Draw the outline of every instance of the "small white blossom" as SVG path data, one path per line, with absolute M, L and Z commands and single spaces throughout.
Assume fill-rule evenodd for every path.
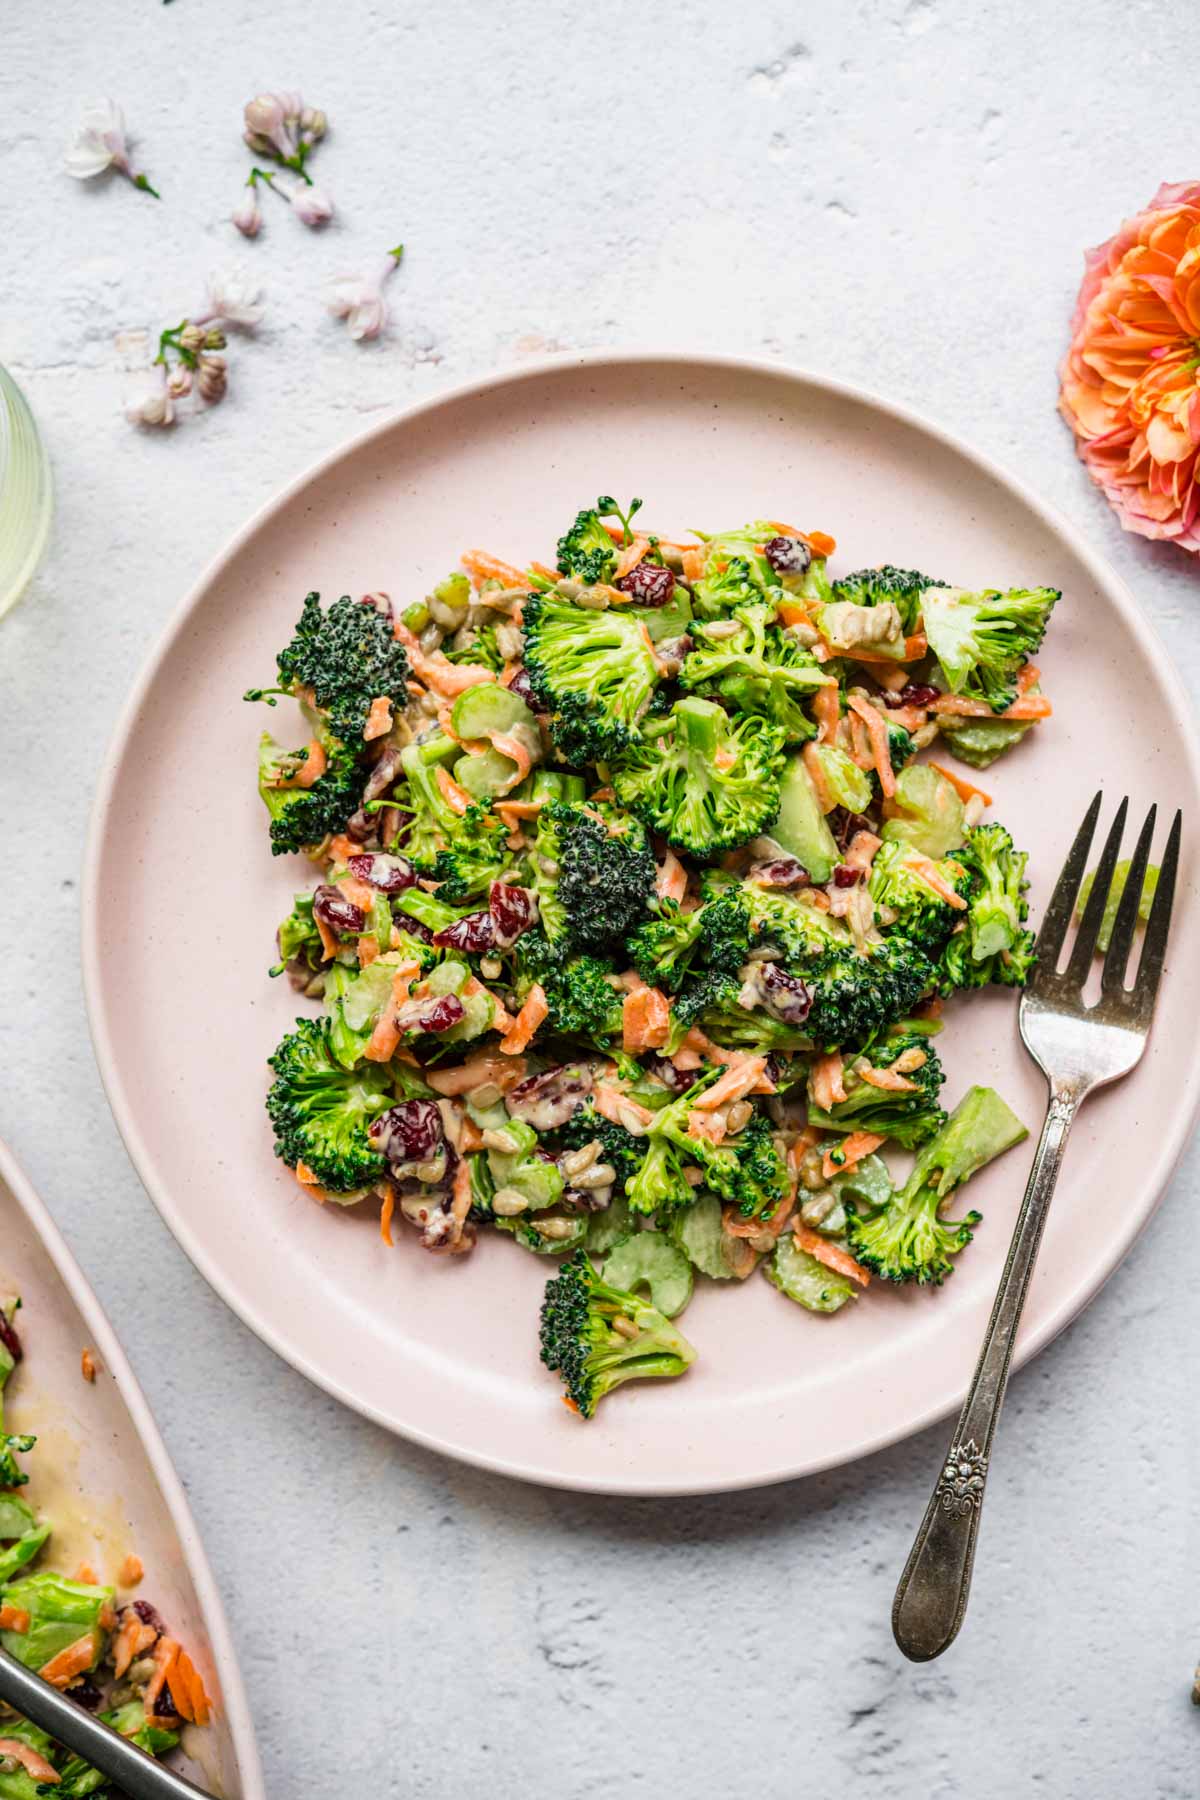
M 300 220 L 309 227 L 318 227 L 327 223 L 333 216 L 334 208 L 332 201 L 323 191 L 314 185 L 296 182 L 287 193 L 287 197 Z
M 258 325 L 263 316 L 263 307 L 259 304 L 261 292 L 259 284 L 243 270 L 229 269 L 209 277 L 205 308 L 192 316 L 192 326 L 201 326 L 220 321 L 227 325 L 248 328 Z
M 326 301 L 327 309 L 334 317 L 344 319 L 352 339 L 359 341 L 377 338 L 387 325 L 389 315 L 383 291 L 384 285 L 401 260 L 403 246 L 397 246 L 371 273 L 360 276 L 341 276 L 330 284 Z
M 262 225 L 262 214 L 255 187 L 248 186 L 241 200 L 231 216 L 233 224 L 242 235 L 248 238 L 257 237 Z
M 131 180 L 135 186 L 158 197 L 145 175 L 134 170 L 129 156 L 124 116 L 120 107 L 110 98 L 89 101 L 83 108 L 75 136 L 64 153 L 64 165 L 68 174 L 79 180 L 88 180 L 110 168 L 114 168 Z
M 192 370 L 183 364 L 178 364 L 171 369 L 167 379 L 167 389 L 171 399 L 179 399 L 187 396 L 191 393 L 193 385 Z
M 160 367 L 147 372 L 141 383 L 126 397 L 125 414 L 130 423 L 153 427 L 170 426 L 175 420 L 175 410 L 169 389 L 166 368 Z
M 244 108 L 245 140 L 252 149 L 274 152 L 281 161 L 287 162 L 297 158 L 299 147 L 296 126 L 304 109 L 302 98 L 296 93 L 265 93 L 254 97 Z

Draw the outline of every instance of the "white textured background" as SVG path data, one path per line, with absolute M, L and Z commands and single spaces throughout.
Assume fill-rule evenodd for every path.
M 1124 537 L 1078 469 L 1054 409 L 1054 376 L 1083 253 L 1166 180 L 1200 175 L 1195 114 L 1200 21 L 1191 0 L 1082 0 L 1073 8 L 967 0 L 775 1 L 610 0 L 610 5 L 272 0 L 66 0 L 6 9 L 0 58 L 0 357 L 28 389 L 54 459 L 60 498 L 51 554 L 22 606 L 0 625 L 0 812 L 11 848 L 0 894 L 0 1125 L 59 1217 L 123 1336 L 190 1491 L 233 1617 L 274 1800 L 323 1794 L 458 1796 L 764 1795 L 1165 1800 L 1198 1792 L 1200 1718 L 1186 1698 L 1200 1637 L 1195 1516 L 1200 1166 L 1192 1155 L 1134 1256 L 1082 1319 L 1013 1386 L 998 1448 L 971 1611 L 963 1638 L 940 1664 L 914 1670 L 891 1645 L 890 1597 L 944 1442 L 941 1428 L 858 1466 L 776 1490 L 715 1500 L 630 1503 L 541 1493 L 436 1461 L 347 1414 L 279 1363 L 209 1292 L 161 1227 L 118 1142 L 92 1061 L 77 970 L 79 866 L 94 772 L 122 698 L 170 609 L 243 518 L 312 459 L 385 408 L 531 353 L 649 341 L 766 353 L 837 373 L 919 406 L 1019 471 L 1081 526 L 1129 580 L 1188 678 L 1200 676 L 1200 568 L 1179 553 Z M 206 272 L 236 260 L 260 273 L 271 309 L 255 343 L 235 342 L 227 404 L 172 434 L 140 435 L 122 420 L 118 330 L 173 323 L 198 304 Z M 314 168 L 340 209 L 324 236 L 307 233 L 267 194 L 265 235 L 247 247 L 225 222 L 241 181 L 240 104 L 264 85 L 300 87 L 334 124 Z M 162 204 L 108 180 L 77 187 L 57 160 L 79 101 L 106 92 L 123 103 Z M 359 349 L 321 312 L 319 283 L 401 239 L 409 245 L 388 340 Z M 169 844 L 146 904 L 171 905 Z

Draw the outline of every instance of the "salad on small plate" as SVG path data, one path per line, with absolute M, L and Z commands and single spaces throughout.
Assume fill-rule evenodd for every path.
M 566 526 L 552 560 L 518 568 L 479 550 L 419 599 L 307 597 L 270 689 L 250 689 L 247 700 L 300 702 L 308 740 L 294 749 L 263 733 L 258 776 L 273 854 L 303 852 L 320 871 L 279 926 L 277 975 L 315 1004 L 274 1050 L 267 1107 L 277 1153 L 316 1202 L 378 1205 L 385 1242 L 401 1229 L 432 1254 L 464 1257 L 486 1233 L 559 1263 L 541 1305 L 541 1355 L 581 1417 L 628 1379 L 682 1375 L 697 1355 L 678 1323 L 697 1281 L 740 1283 L 759 1269 L 784 1298 L 817 1314 L 869 1303 L 873 1282 L 941 1286 L 970 1242 L 980 1214 L 958 1208 L 958 1189 L 1027 1131 L 995 1090 L 956 1080 L 957 1103 L 946 1108 L 940 1033 L 983 987 L 1021 988 L 1033 963 L 1023 855 L 976 777 L 1052 714 L 1034 660 L 1060 594 L 1050 586 L 971 590 L 892 564 L 833 572 L 834 539 L 775 520 L 669 538 L 605 495 Z

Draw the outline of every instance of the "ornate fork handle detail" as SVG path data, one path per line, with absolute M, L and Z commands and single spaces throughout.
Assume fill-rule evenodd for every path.
M 1078 1085 L 1059 1083 L 1053 1092 L 972 1384 L 957 1423 L 946 1458 L 897 1589 L 892 1616 L 893 1632 L 900 1648 L 911 1660 L 926 1661 L 940 1654 L 956 1636 L 965 1615 L 992 1442 L 1005 1393 L 1015 1339 L 1071 1123 L 1082 1095 Z

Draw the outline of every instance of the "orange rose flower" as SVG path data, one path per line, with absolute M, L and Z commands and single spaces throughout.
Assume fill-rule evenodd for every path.
M 1085 274 L 1072 323 L 1071 345 L 1060 370 L 1060 409 L 1075 434 L 1079 455 L 1128 530 L 1150 538 L 1164 538 L 1193 553 L 1200 552 L 1200 182 L 1162 185 L 1147 209 L 1125 223 L 1111 240 L 1087 254 Z

